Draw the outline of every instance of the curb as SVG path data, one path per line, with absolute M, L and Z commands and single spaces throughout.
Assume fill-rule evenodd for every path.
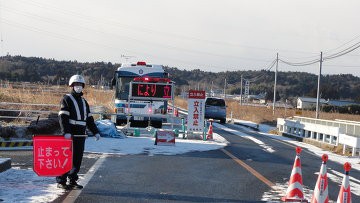
M 11 159 L 9 158 L 0 158 L 0 173 L 5 171 L 11 168 Z
M 3 147 L 18 147 L 29 146 L 33 146 L 33 141 L 0 141 L 0 148 Z

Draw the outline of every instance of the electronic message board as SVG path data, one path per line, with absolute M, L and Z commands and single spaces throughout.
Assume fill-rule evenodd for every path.
M 164 83 L 157 83 L 137 82 L 131 82 L 131 98 L 135 99 L 150 100 L 171 100 L 173 96 L 172 91 L 172 84 Z

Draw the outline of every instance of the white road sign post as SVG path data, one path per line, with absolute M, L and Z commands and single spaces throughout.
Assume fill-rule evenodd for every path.
M 187 128 L 188 132 L 192 133 L 195 132 L 203 132 L 204 128 L 205 104 L 205 91 L 193 90 L 189 90 L 188 101 L 188 120 L 187 124 L 188 124 Z

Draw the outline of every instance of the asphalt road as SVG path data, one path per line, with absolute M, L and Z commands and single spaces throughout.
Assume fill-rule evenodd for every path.
M 216 128 L 215 131 L 225 137 L 231 144 L 224 149 L 242 162 L 245 166 L 239 164 L 226 154 L 224 150 L 218 150 L 203 152 L 195 152 L 173 156 L 149 156 L 145 155 L 127 156 L 110 156 L 105 160 L 76 200 L 76 202 L 261 202 L 264 192 L 273 192 L 270 201 L 279 202 L 282 195 L 278 194 L 286 191 L 274 191 L 272 187 L 279 184 L 285 185 L 290 176 L 295 157 L 295 146 L 264 136 L 250 130 L 245 130 L 226 123 L 226 127 L 234 129 L 255 137 L 255 138 L 272 147 L 272 153 L 250 140 Z M 314 189 L 321 164 L 321 158 L 304 149 L 301 155 L 304 188 Z M 335 201 L 339 190 L 339 184 L 329 180 L 329 199 Z M 343 166 L 330 160 L 327 164 L 328 169 L 343 172 Z M 360 179 L 359 171 L 353 170 L 350 175 L 355 178 Z M 360 197 L 353 195 L 353 202 L 360 202 Z M 252 170 L 246 170 L 246 166 L 250 166 Z M 256 177 L 256 173 L 260 174 L 261 178 Z
M 227 135 L 223 136 L 232 144 L 226 148 L 228 151 L 260 173 L 269 180 L 275 184 L 283 184 L 289 180 L 295 157 L 295 146 L 281 141 L 270 138 L 253 131 L 251 132 L 235 126 L 227 124 L 226 126 L 230 128 L 234 128 L 242 132 L 252 136 L 261 141 L 276 151 L 272 153 L 267 152 L 264 148 L 247 139 L 243 139 L 235 135 Z M 314 189 L 322 161 L 320 157 L 316 156 L 313 152 L 303 149 L 301 153 L 302 175 L 304 188 L 306 187 L 312 190 Z M 334 182 L 328 178 L 328 187 L 330 200 L 336 201 L 340 187 L 339 183 Z M 342 174 L 344 173 L 343 165 L 332 161 L 331 162 L 331 155 L 327 164 L 327 171 L 334 170 Z M 360 174 L 358 170 L 350 170 L 350 176 L 360 181 Z M 360 196 L 353 195 L 352 198 L 353 202 L 360 202 Z M 222 135 L 224 131 L 216 131 Z M 338 177 L 342 180 L 342 175 Z
M 286 184 L 290 176 L 295 157 L 295 146 L 268 137 L 249 130 L 245 130 L 234 125 L 226 124 L 227 127 L 256 138 L 272 148 L 275 152 L 269 152 L 253 141 L 217 128 L 213 129 L 227 139 L 231 144 L 222 150 L 218 150 L 202 152 L 194 152 L 173 156 L 158 155 L 154 156 L 142 155 L 107 156 L 93 175 L 84 189 L 79 192 L 75 202 L 261 202 L 264 193 L 269 193 L 271 197 L 267 199 L 277 203 L 281 197 L 280 193 L 284 194 L 286 189 Z M 321 158 L 304 149 L 301 156 L 303 180 L 304 188 L 314 189 L 321 164 Z M 11 157 L 14 165 L 27 168 L 31 167 L 32 161 L 32 152 L 10 152 L 5 152 L 7 157 Z M 340 185 L 329 179 L 329 196 L 330 200 L 336 201 Z M 86 174 L 95 163 L 96 159 L 85 157 L 80 173 Z M 343 173 L 343 165 L 333 162 L 330 156 L 327 165 L 328 171 L 333 170 Z M 359 180 L 360 174 L 358 170 L 351 170 L 350 176 Z M 68 198 L 70 193 L 66 193 L 54 202 L 61 202 Z M 360 197 L 353 194 L 352 202 L 360 202 Z M 285 185 L 279 192 L 274 189 L 278 185 Z

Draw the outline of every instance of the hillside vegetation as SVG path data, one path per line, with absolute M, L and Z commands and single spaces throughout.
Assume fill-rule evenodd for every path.
M 90 84 L 94 85 L 99 84 L 104 85 L 109 84 L 115 71 L 119 64 L 108 63 L 104 62 L 88 63 L 80 63 L 76 61 L 57 61 L 53 59 L 48 59 L 33 57 L 11 56 L 10 55 L 0 57 L 0 80 L 32 82 L 36 82 L 44 84 L 66 84 L 68 79 L 74 74 L 82 74 Z M 250 94 L 255 94 L 266 93 L 266 100 L 273 100 L 274 71 L 247 71 L 246 70 L 218 72 L 218 73 L 203 71 L 199 69 L 191 70 L 184 70 L 174 67 L 165 67 L 171 79 L 175 81 L 177 89 L 176 93 L 178 94 L 183 90 L 200 88 L 208 91 L 211 89 L 223 92 L 226 78 L 226 94 L 240 94 L 240 80 L 242 74 L 245 79 L 255 79 L 250 84 Z M 303 96 L 316 97 L 317 85 L 317 75 L 303 72 L 278 72 L 277 87 L 278 92 L 277 99 L 285 100 L 294 97 Z M 360 78 L 349 74 L 342 74 L 338 75 L 322 75 L 321 96 L 325 99 L 338 99 L 360 101 Z

